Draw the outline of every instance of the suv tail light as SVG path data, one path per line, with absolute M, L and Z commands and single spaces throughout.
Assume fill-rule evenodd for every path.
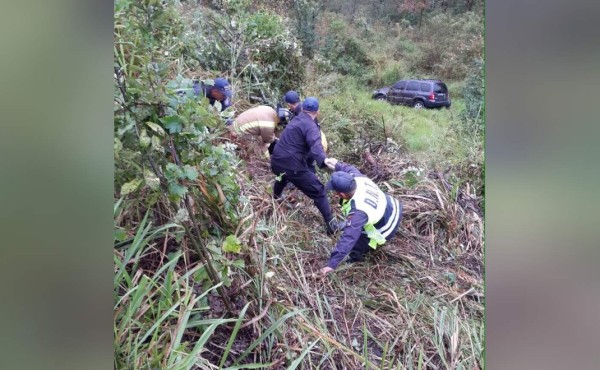
M 428 98 L 430 101 L 435 101 L 435 95 L 432 91 L 432 94 L 431 92 Z

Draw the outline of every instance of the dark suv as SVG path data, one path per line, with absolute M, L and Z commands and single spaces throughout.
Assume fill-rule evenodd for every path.
M 439 80 L 401 80 L 390 86 L 374 91 L 372 98 L 380 100 L 386 100 L 393 104 L 402 104 L 411 106 L 417 109 L 425 107 L 429 108 L 450 107 L 451 102 L 446 84 Z

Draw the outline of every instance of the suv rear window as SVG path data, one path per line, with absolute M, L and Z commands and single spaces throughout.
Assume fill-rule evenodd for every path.
M 444 93 L 444 94 L 448 92 L 447 86 L 443 83 L 435 83 L 434 88 L 434 92 L 437 93 Z
M 414 81 L 410 81 L 412 82 L 409 82 L 406 89 L 409 90 L 419 90 L 418 82 Z
M 405 81 L 400 81 L 393 85 L 394 90 L 395 89 L 404 89 L 406 85 L 407 82 Z
M 420 90 L 423 92 L 430 92 L 431 90 L 431 85 L 428 83 L 420 83 Z

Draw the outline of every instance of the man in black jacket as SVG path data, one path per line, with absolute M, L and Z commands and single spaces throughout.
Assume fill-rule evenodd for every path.
M 208 85 L 203 82 L 194 81 L 193 88 L 194 94 L 198 96 L 198 95 L 202 94 L 209 99 L 209 103 L 214 106 L 215 102 L 218 101 L 221 103 L 221 112 L 225 110 L 232 105 L 231 101 L 233 94 L 229 82 L 224 78 L 219 77 L 215 79 L 213 85 Z
M 273 195 L 275 199 L 279 199 L 287 183 L 290 182 L 310 198 L 313 199 L 314 203 L 324 218 L 327 233 L 331 234 L 340 228 L 333 219 L 325 189 L 314 173 L 309 170 L 307 163 L 307 159 L 310 155 L 322 169 L 334 159 L 327 158 L 322 146 L 320 130 L 315 122 L 319 111 L 319 101 L 313 97 L 307 97 L 302 104 L 302 111 L 290 121 L 273 150 L 271 158 L 271 168 L 273 173 L 278 176 L 273 187 Z

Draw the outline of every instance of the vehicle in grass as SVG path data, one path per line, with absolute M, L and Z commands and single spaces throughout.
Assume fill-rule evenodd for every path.
M 416 109 L 427 108 L 439 108 L 443 107 L 450 108 L 451 102 L 448 89 L 445 83 L 440 80 L 401 80 L 392 85 L 381 88 L 373 92 L 372 98 L 381 101 L 387 101 L 392 104 L 399 104 L 411 106 Z

